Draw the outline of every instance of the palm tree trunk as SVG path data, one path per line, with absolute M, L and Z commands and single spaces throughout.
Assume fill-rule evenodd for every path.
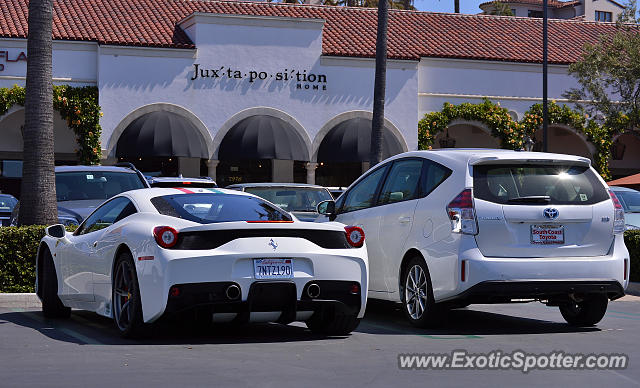
M 370 166 L 374 166 L 382 160 L 382 147 L 384 123 L 384 109 L 385 101 L 386 79 L 387 36 L 388 14 L 388 4 L 387 0 L 381 0 L 378 4 L 378 20 L 376 46 L 376 60 L 374 92 L 372 128 L 370 158 Z
M 52 14 L 53 0 L 29 0 L 27 47 L 28 53 L 25 102 L 25 125 L 23 135 L 23 175 L 21 187 L 20 209 L 18 223 L 22 225 L 43 224 L 52 224 L 57 222 L 57 210 L 55 184 L 54 161 L 52 67 Z
M 454 12 L 456 13 L 460 13 L 460 0 L 454 0 Z

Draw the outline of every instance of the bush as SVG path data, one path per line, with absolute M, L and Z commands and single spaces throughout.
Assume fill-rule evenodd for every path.
M 12 292 L 16 293 L 25 292 L 34 292 L 35 286 L 35 260 L 39 242 L 45 233 L 45 226 L 39 225 L 35 226 L 11 227 L 4 227 L 0 228 L 0 292 Z
M 625 243 L 629 251 L 630 255 L 630 280 L 634 282 L 640 282 L 640 230 L 634 230 L 625 232 Z

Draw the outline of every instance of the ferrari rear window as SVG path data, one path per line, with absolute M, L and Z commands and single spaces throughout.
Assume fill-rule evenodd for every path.
M 163 196 L 152 198 L 151 201 L 160 214 L 176 217 L 204 224 L 224 222 L 243 221 L 292 221 L 291 216 L 258 198 L 242 195 L 214 193 L 195 193 L 193 194 L 180 194 Z

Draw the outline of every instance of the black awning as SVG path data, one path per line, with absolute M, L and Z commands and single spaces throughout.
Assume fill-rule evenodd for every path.
M 309 160 L 305 144 L 294 128 L 283 120 L 272 116 L 264 115 L 256 115 L 244 119 L 232 127 L 225 136 L 220 145 L 218 160 L 276 159 L 305 161 Z
M 149 157 L 156 156 L 169 157 L 174 156 L 200 158 L 209 158 L 206 144 L 197 128 L 185 118 L 175 113 L 164 111 L 158 111 L 145 114 L 137 118 L 127 126 L 117 142 L 116 156 L 126 158 Z
M 372 120 L 363 118 L 353 118 L 340 123 L 330 130 L 325 137 L 320 145 L 318 152 L 318 162 L 364 162 L 369 161 L 370 157 L 371 142 Z M 395 137 L 386 127 L 383 133 L 383 160 L 396 154 L 403 152 L 402 148 Z

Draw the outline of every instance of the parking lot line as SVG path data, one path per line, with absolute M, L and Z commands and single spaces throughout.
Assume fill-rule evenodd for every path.
M 639 313 L 635 313 L 625 312 L 613 310 L 609 310 L 606 312 L 611 313 L 613 313 L 620 314 L 636 316 L 640 317 L 640 315 Z
M 84 335 L 68 328 L 63 327 L 59 324 L 49 320 L 43 318 L 34 312 L 32 311 L 26 311 L 23 309 L 15 308 L 10 309 L 15 312 L 23 313 L 23 315 L 29 318 L 42 324 L 48 325 L 59 331 L 88 345 L 103 345 L 105 344 L 93 338 Z

